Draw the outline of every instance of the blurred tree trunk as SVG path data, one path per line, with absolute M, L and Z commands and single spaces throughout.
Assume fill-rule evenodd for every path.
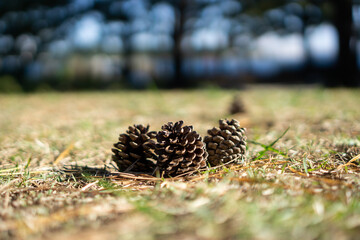
M 183 65 L 183 58 L 184 60 L 183 53 L 181 47 L 181 42 L 183 37 L 184 31 L 185 16 L 186 12 L 187 4 L 187 0 L 177 0 L 177 5 L 175 9 L 176 13 L 175 18 L 175 23 L 173 35 L 173 43 L 174 43 L 172 56 L 173 58 L 174 73 L 174 77 L 172 86 L 176 88 L 180 88 L 187 87 L 188 83 L 184 76 L 182 71 Z
M 131 80 L 132 68 L 132 64 L 131 60 L 133 51 L 132 52 L 131 37 L 131 33 L 127 32 L 125 33 L 123 33 L 122 38 L 124 45 L 124 49 L 122 53 L 123 61 L 122 70 L 122 74 L 123 78 L 122 81 L 130 86 L 131 86 Z
M 311 56 L 311 51 L 309 42 L 306 38 L 306 30 L 307 28 L 310 24 L 309 16 L 307 14 L 303 14 L 302 17 L 303 26 L 302 27 L 301 32 L 303 40 L 304 55 L 304 65 L 303 69 L 301 73 L 303 76 L 305 82 L 311 83 L 315 81 L 317 81 L 313 79 L 313 74 L 315 71 L 313 64 L 313 62 Z
M 338 32 L 339 50 L 337 61 L 334 68 L 334 72 L 328 77 L 326 82 L 327 86 L 332 87 L 341 85 L 349 87 L 359 86 L 359 80 L 355 47 L 356 42 L 354 38 L 353 29 L 352 4 L 352 0 L 331 0 L 334 8 L 335 14 L 333 23 Z

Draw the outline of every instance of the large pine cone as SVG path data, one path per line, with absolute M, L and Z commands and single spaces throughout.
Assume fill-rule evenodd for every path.
M 154 153 L 155 147 L 155 142 L 156 132 L 153 131 L 149 132 L 149 126 L 137 125 L 129 126 L 127 132 L 119 135 L 119 142 L 115 143 L 112 151 L 114 154 L 112 157 L 113 160 L 117 165 L 120 171 L 125 171 L 142 172 L 151 173 L 154 171 L 157 157 Z
M 162 131 L 159 131 L 157 137 L 156 153 L 158 154 L 158 158 L 157 165 L 160 171 L 166 176 L 175 176 L 202 168 L 206 166 L 206 160 L 207 154 L 205 150 L 205 146 L 199 134 L 195 131 L 194 131 L 192 126 L 183 126 L 183 121 L 179 121 L 174 124 L 171 122 L 162 126 Z
M 212 166 L 216 166 L 234 160 L 238 163 L 245 160 L 246 146 L 246 140 L 245 129 L 240 127 L 240 123 L 234 119 L 230 121 L 226 120 L 219 120 L 219 128 L 215 127 L 207 131 L 210 136 L 206 136 L 204 139 L 209 156 L 208 161 Z

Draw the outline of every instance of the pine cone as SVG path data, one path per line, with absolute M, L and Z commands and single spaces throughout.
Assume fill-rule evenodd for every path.
M 157 137 L 156 153 L 158 154 L 158 158 L 157 165 L 160 171 L 164 173 L 165 176 L 175 176 L 202 168 L 206 166 L 206 160 L 207 154 L 205 150 L 205 146 L 199 134 L 195 131 L 194 131 L 192 126 L 183 126 L 183 121 L 179 121 L 174 124 L 171 122 L 162 126 L 162 131 L 159 131 Z
M 351 145 L 343 144 L 341 145 L 337 145 L 335 149 L 336 149 L 335 159 L 345 161 L 343 162 L 348 162 L 355 157 L 360 154 L 360 147 L 355 145 Z M 357 161 L 358 163 L 360 162 L 358 161 Z
M 229 111 L 231 115 L 239 113 L 244 113 L 246 112 L 244 104 L 240 97 L 237 95 L 233 98 L 233 102 L 232 100 L 229 110 Z
M 239 163 L 245 159 L 246 147 L 246 140 L 245 129 L 240 127 L 240 125 L 238 121 L 234 119 L 230 121 L 226 120 L 219 120 L 219 128 L 215 127 L 207 131 L 210 136 L 205 136 L 204 141 L 206 144 L 206 148 L 209 155 L 208 162 L 213 166 L 219 165 L 236 159 L 236 162 Z
M 154 154 L 155 146 L 155 141 L 153 140 L 156 136 L 156 132 L 153 131 L 149 132 L 149 125 L 146 127 L 140 124 L 141 125 L 134 125 L 129 127 L 126 133 L 120 134 L 119 138 L 119 142 L 115 143 L 112 151 L 114 154 L 112 157 L 113 160 L 117 165 L 120 171 L 146 172 L 149 173 L 154 171 L 157 156 Z

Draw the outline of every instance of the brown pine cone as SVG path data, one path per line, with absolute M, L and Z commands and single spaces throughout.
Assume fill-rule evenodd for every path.
M 154 171 L 157 157 L 154 153 L 155 147 L 155 142 L 156 132 L 153 131 L 149 132 L 149 125 L 146 127 L 140 124 L 141 125 L 134 125 L 129 127 L 126 133 L 120 134 L 119 138 L 119 142 L 115 143 L 112 151 L 114 154 L 112 157 L 113 160 L 117 165 L 120 171 L 125 171 L 140 172 L 151 173 Z
M 219 128 L 215 127 L 207 131 L 209 135 L 204 138 L 204 142 L 206 143 L 206 148 L 209 155 L 208 157 L 208 161 L 212 166 L 216 166 L 234 160 L 238 163 L 245 160 L 246 146 L 246 140 L 245 129 L 240 127 L 240 125 L 238 121 L 234 119 L 230 121 L 226 120 L 219 120 Z
M 205 146 L 199 134 L 195 131 L 194 131 L 192 126 L 183 126 L 183 121 L 179 121 L 174 124 L 171 122 L 162 126 L 162 131 L 158 131 L 156 150 L 158 157 L 157 165 L 161 173 L 162 173 L 166 176 L 174 176 L 194 171 L 206 167 L 206 160 L 207 154 L 205 150 Z
M 246 111 L 245 106 L 241 98 L 239 98 L 241 97 L 237 95 L 233 98 L 233 102 L 232 100 L 229 110 L 229 112 L 231 115 L 241 113 L 245 113 Z

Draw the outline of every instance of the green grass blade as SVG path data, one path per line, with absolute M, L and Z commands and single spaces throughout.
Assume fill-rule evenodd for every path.
M 268 145 L 257 142 L 252 140 L 248 140 L 248 142 L 253 144 L 258 145 L 264 148 L 264 150 L 263 150 L 258 153 L 260 155 L 253 160 L 257 160 L 261 158 L 269 151 L 274 152 L 281 155 L 285 157 L 288 157 L 286 153 L 282 152 L 281 151 L 274 148 L 273 147 L 288 131 L 290 128 L 289 126 L 278 138 Z

